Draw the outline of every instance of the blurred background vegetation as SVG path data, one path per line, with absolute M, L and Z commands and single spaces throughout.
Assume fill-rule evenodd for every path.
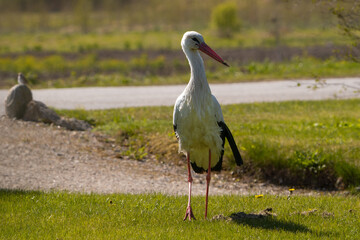
M 226 2 L 219 0 L 210 0 L 206 1 L 196 0 L 172 1 L 150 0 L 77 0 L 73 1 L 59 0 L 48 1 L 44 0 L 0 0 L 0 25 L 2 33 L 18 31 L 60 31 L 67 33 L 82 31 L 87 32 L 114 32 L 134 30 L 142 31 L 149 30 L 184 30 L 190 28 L 196 28 L 201 29 L 208 28 L 211 21 L 212 12 L 226 11 L 227 17 L 233 18 L 232 13 L 228 14 L 234 7 L 238 20 L 244 28 L 260 28 L 273 29 L 276 24 L 282 32 L 291 31 L 297 28 L 326 28 L 333 27 L 336 22 L 336 17 L 329 12 L 329 6 L 320 2 L 295 0 L 291 1 L 277 0 L 242 0 Z
M 354 28 L 345 26 L 348 7 L 353 7 L 358 1 L 340 0 L 336 1 L 324 0 L 311 1 L 289 0 L 232 0 L 228 1 L 214 0 L 177 0 L 171 1 L 149 0 L 76 0 L 72 1 L 58 0 L 0 0 L 0 88 L 7 88 L 15 83 L 17 72 L 22 72 L 28 77 L 33 88 L 111 85 L 141 85 L 186 83 L 188 79 L 188 65 L 180 47 L 180 40 L 184 31 L 195 30 L 203 34 L 207 42 L 229 62 L 232 67 L 226 70 L 211 61 L 206 61 L 210 82 L 234 82 L 272 79 L 307 78 L 316 78 L 334 76 L 358 76 L 360 72 L 352 61 L 360 54 L 350 48 L 355 38 L 348 37 Z

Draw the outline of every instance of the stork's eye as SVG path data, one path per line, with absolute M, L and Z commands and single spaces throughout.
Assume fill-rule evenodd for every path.
M 197 38 L 193 37 L 192 40 L 198 43 L 199 44 L 200 44 L 199 40 Z

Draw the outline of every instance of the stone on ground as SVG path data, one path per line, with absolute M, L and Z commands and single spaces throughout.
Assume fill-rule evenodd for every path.
M 20 119 L 24 116 L 26 109 L 27 105 L 32 99 L 32 93 L 30 89 L 27 85 L 21 84 L 17 84 L 10 89 L 8 95 L 5 100 L 5 108 L 6 114 L 9 118 L 13 118 Z

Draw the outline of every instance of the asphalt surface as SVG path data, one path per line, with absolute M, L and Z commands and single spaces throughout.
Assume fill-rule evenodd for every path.
M 360 78 L 339 78 L 337 79 L 326 79 L 325 82 L 316 83 L 315 80 L 290 80 L 224 84 L 211 84 L 210 86 L 213 93 L 221 104 L 249 103 L 254 102 L 266 102 L 296 100 L 317 100 L 341 98 L 356 98 L 360 97 L 360 93 L 353 92 L 360 89 Z M 177 97 L 184 89 L 186 85 L 172 85 L 170 86 L 150 86 L 128 87 L 93 87 L 32 90 L 34 99 L 44 102 L 46 105 L 60 109 L 75 109 L 80 108 L 89 110 L 92 109 L 102 109 L 117 108 L 139 106 L 170 106 L 174 104 Z M 9 90 L 0 90 L 0 99 L 5 99 Z M 4 114 L 5 110 L 4 101 L 0 100 L 0 115 Z

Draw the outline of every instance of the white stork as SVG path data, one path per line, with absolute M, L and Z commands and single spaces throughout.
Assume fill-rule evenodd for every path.
M 243 162 L 235 142 L 231 133 L 224 121 L 220 105 L 217 100 L 212 94 L 206 76 L 203 61 L 198 50 L 203 52 L 224 65 L 229 66 L 226 62 L 211 49 L 204 41 L 202 35 L 194 31 L 189 31 L 184 34 L 181 41 L 181 45 L 190 65 L 191 71 L 191 77 L 189 82 L 185 89 L 177 99 L 174 107 L 173 118 L 173 124 L 175 132 L 179 142 L 179 151 L 185 153 L 187 157 L 189 192 L 188 204 L 184 220 L 188 217 L 190 219 L 195 218 L 191 206 L 191 189 L 193 180 L 191 174 L 190 163 L 195 173 L 200 173 L 207 171 L 206 181 L 207 180 L 205 213 L 205 220 L 207 217 L 208 197 L 210 178 L 211 180 L 211 170 L 220 171 L 222 166 L 222 160 L 224 149 L 225 137 L 227 138 L 233 153 L 236 163 L 240 166 Z

